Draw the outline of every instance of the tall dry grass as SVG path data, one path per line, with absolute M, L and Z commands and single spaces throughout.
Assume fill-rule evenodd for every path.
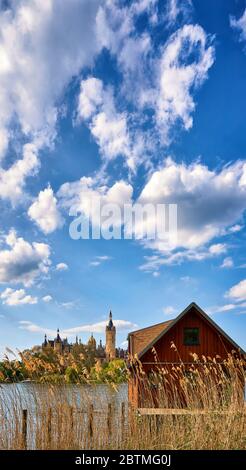
M 92 386 L 82 385 L 75 390 L 73 386 L 58 386 L 29 384 L 27 395 L 16 385 L 0 386 L 0 449 L 20 449 L 26 447 L 40 449 L 246 449 L 246 418 L 243 391 L 245 376 L 245 360 L 229 356 L 227 361 L 220 362 L 209 358 L 193 358 L 194 362 L 188 368 L 183 364 L 162 367 L 157 360 L 153 371 L 150 375 L 144 372 L 140 363 L 135 359 L 131 361 L 132 370 L 140 388 L 140 396 L 146 400 L 143 404 L 151 408 L 158 406 L 165 408 L 185 409 L 193 414 L 180 415 L 142 416 L 125 402 L 125 409 L 121 407 L 120 398 L 111 403 L 109 398 L 98 396 L 94 400 L 94 409 L 91 405 L 93 394 L 97 395 L 97 389 Z M 27 436 L 23 435 L 23 409 L 27 409 Z

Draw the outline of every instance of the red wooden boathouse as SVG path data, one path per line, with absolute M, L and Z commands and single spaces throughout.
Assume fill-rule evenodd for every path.
M 137 357 L 141 364 L 141 366 L 147 376 L 158 366 L 162 367 L 176 365 L 182 363 L 188 367 L 195 361 L 192 358 L 192 353 L 196 353 L 200 357 L 203 355 L 212 359 L 219 356 L 221 362 L 229 357 L 228 356 L 233 350 L 240 354 L 245 354 L 243 350 L 193 301 L 184 311 L 183 310 L 177 318 L 144 328 L 130 333 L 128 337 L 128 345 L 129 357 Z M 144 406 L 141 401 L 141 394 L 137 376 L 132 372 L 128 388 L 129 401 L 133 406 L 138 407 Z M 172 342 L 176 348 L 171 348 Z

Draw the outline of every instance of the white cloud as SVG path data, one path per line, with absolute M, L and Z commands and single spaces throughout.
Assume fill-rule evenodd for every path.
M 228 304 L 221 306 L 217 306 L 211 307 L 206 309 L 207 313 L 210 314 L 221 313 L 230 311 L 235 309 L 236 307 L 237 309 L 237 305 L 233 304 Z
M 45 303 L 48 303 L 52 301 L 53 299 L 51 295 L 45 295 L 47 296 L 43 296 L 42 299 Z
M 25 185 L 26 178 L 30 176 L 35 175 L 39 167 L 38 153 L 40 146 L 39 140 L 34 141 L 36 142 L 25 144 L 23 147 L 23 154 L 22 158 L 15 161 L 8 169 L 4 169 L 0 168 L 0 197 L 3 199 L 9 199 L 13 205 L 19 202 L 22 198 L 23 189 Z
M 237 21 L 235 17 L 231 16 L 230 19 L 230 23 L 231 27 L 239 31 L 240 33 L 240 40 L 244 41 L 245 39 L 246 41 L 246 9 L 245 9 L 243 14 Z
M 65 88 L 74 76 L 78 75 L 83 67 L 92 65 L 96 54 L 100 51 L 101 47 L 96 37 L 96 16 L 101 0 L 35 0 L 22 0 L 6 2 L 6 7 L 0 11 L 0 27 L 1 31 L 0 44 L 0 94 L 1 98 L 0 115 L 0 159 L 5 157 L 10 140 L 24 141 L 23 155 L 21 159 L 18 154 L 16 161 L 7 169 L 0 169 L 0 197 L 10 199 L 13 205 L 21 200 L 26 178 L 35 174 L 39 166 L 38 153 L 41 148 L 52 145 L 56 135 L 56 125 L 59 114 L 59 108 Z
M 189 283 L 193 281 L 193 278 L 187 275 L 185 276 L 180 277 L 180 279 L 182 282 Z
M 246 279 L 244 279 L 237 284 L 231 287 L 225 296 L 235 300 L 236 301 L 245 301 L 246 299 Z
M 225 253 L 227 250 L 227 248 L 225 244 L 223 243 L 216 243 L 218 244 L 214 244 L 209 247 L 209 252 L 213 255 L 219 255 Z
M 59 262 L 56 266 L 56 270 L 59 271 L 63 271 L 68 270 L 68 265 L 66 263 L 62 262 L 60 264 Z
M 48 234 L 59 228 L 63 225 L 64 221 L 57 207 L 57 200 L 53 193 L 52 187 L 47 187 L 46 189 L 40 192 L 36 201 L 29 207 L 28 212 L 29 217 L 34 221 L 45 234 Z
M 65 329 L 60 329 L 60 335 L 63 337 L 70 337 L 80 333 L 104 333 L 106 325 L 107 325 L 107 321 L 98 322 L 90 324 L 82 325 L 76 327 Z M 29 321 L 23 321 L 25 320 L 19 322 L 20 328 L 33 333 L 40 333 L 47 334 L 52 337 L 56 337 L 56 331 L 37 325 Z M 118 319 L 114 320 L 114 324 L 118 331 L 136 329 L 137 325 L 131 322 L 126 320 Z
M 5 129 L 13 117 L 17 117 L 22 130 L 25 135 L 34 135 L 40 131 L 45 131 L 49 128 L 54 129 L 57 114 L 56 109 L 57 101 L 72 77 L 78 74 L 81 68 L 92 64 L 95 55 L 100 49 L 95 33 L 95 20 L 98 7 L 101 2 L 96 0 L 73 0 L 65 1 L 20 0 L 22 1 L 9 3 L 9 8 L 0 14 L 1 37 L 0 44 L 1 57 L 0 72 L 0 91 L 1 97 L 0 128 Z
M 144 256 L 145 262 L 138 268 L 142 271 L 149 273 L 153 273 L 158 272 L 161 266 L 170 265 L 177 265 L 181 264 L 186 261 L 190 262 L 195 261 L 201 261 L 218 256 L 219 253 L 213 251 L 213 249 L 211 253 L 210 248 L 207 249 L 205 247 L 194 250 L 186 249 L 180 250 L 173 252 L 162 250 L 162 254 L 157 254 L 149 256 Z
M 85 80 L 82 80 L 80 84 L 80 92 L 78 102 L 78 116 L 82 119 L 86 120 L 92 117 L 92 115 L 96 113 L 99 105 L 100 107 L 103 103 L 103 92 L 104 94 L 103 86 L 103 82 L 95 77 L 90 77 Z
M 90 77 L 81 81 L 79 98 L 78 103 L 78 117 L 86 122 L 99 147 L 102 157 L 106 162 L 119 156 L 123 156 L 131 170 L 135 170 L 136 161 L 139 157 L 139 146 L 134 144 L 128 130 L 127 113 L 121 112 L 117 112 L 115 105 L 112 88 L 104 88 L 102 81 L 94 77 Z
M 27 304 L 36 304 L 38 300 L 37 298 L 27 294 L 26 293 L 24 289 L 15 290 L 11 288 L 6 288 L 1 294 L 0 296 L 3 301 L 3 305 L 4 304 L 11 306 L 15 306 Z
M 192 114 L 195 108 L 195 103 L 191 93 L 201 85 L 207 77 L 208 70 L 212 65 L 214 61 L 214 49 L 212 45 L 209 45 L 209 41 L 204 30 L 198 25 L 186 25 L 171 36 L 164 47 L 162 57 L 159 64 L 159 87 L 156 99 L 156 114 L 157 124 L 164 135 L 164 141 L 168 142 L 170 129 L 177 123 L 181 123 L 187 131 L 193 126 Z
M 93 225 L 98 225 L 98 216 L 95 201 L 99 200 L 102 208 L 105 204 L 112 203 L 117 204 L 121 210 L 118 224 L 121 224 L 122 209 L 125 204 L 151 204 L 155 207 L 159 204 L 176 204 L 178 209 L 178 232 L 176 238 L 170 234 L 172 243 L 158 239 L 141 241 L 145 247 L 155 250 L 157 254 L 146 258 L 147 262 L 141 269 L 158 272 L 158 267 L 167 264 L 179 264 L 185 260 L 202 260 L 225 254 L 227 250 L 227 244 L 223 242 L 212 243 L 214 239 L 235 233 L 235 227 L 242 227 L 237 223 L 242 219 L 246 206 L 246 164 L 242 161 L 237 161 L 220 169 L 211 170 L 202 163 L 196 162 L 190 164 L 176 163 L 168 157 L 160 169 L 153 172 L 138 198 L 133 202 L 133 186 L 123 181 L 118 181 L 112 186 L 101 185 L 88 177 L 82 177 L 79 181 L 63 184 L 57 193 L 61 206 L 72 210 L 71 215 L 76 216 L 77 212 L 81 212 L 90 219 Z M 157 218 L 147 214 L 145 218 L 136 225 L 132 234 L 133 238 L 138 236 L 141 231 L 146 232 L 147 228 L 154 227 Z
M 77 303 L 79 303 L 75 300 L 73 301 L 62 302 L 58 303 L 58 306 L 66 309 L 70 309 L 75 308 Z
M 71 215 L 76 215 L 77 212 L 81 212 L 92 221 L 93 226 L 97 226 L 99 222 L 98 217 L 95 201 L 99 201 L 102 209 L 107 204 L 116 204 L 120 209 L 125 204 L 131 203 L 133 190 L 131 185 L 123 181 L 118 181 L 110 187 L 104 186 L 98 186 L 97 182 L 88 177 L 82 177 L 80 180 L 72 183 L 66 183 L 62 185 L 57 194 L 60 199 L 61 205 L 66 208 L 72 209 Z M 121 222 L 121 214 L 119 214 L 119 218 L 115 220 L 120 226 Z
M 118 66 L 124 77 L 123 84 L 124 91 L 132 95 L 132 90 L 129 89 L 130 81 L 135 78 L 139 84 L 143 85 L 144 77 L 143 73 L 145 69 L 146 59 L 151 49 L 151 39 L 149 33 L 145 31 L 141 34 L 137 33 L 135 26 L 136 19 L 143 13 L 147 13 L 147 17 L 150 27 L 158 21 L 157 8 L 157 0 L 142 0 L 129 3 L 129 7 L 120 5 L 120 2 L 110 0 L 100 7 L 97 16 L 97 37 L 102 46 L 108 49 L 118 62 Z M 139 91 L 134 87 L 136 94 Z M 127 80 L 127 88 L 125 85 Z
M 172 306 L 166 306 L 168 307 L 163 307 L 163 309 L 162 309 L 164 314 L 167 315 L 172 315 L 176 313 L 176 309 Z
M 192 164 L 176 163 L 170 159 L 166 159 L 162 168 L 154 172 L 142 191 L 138 199 L 139 204 L 151 203 L 178 204 L 178 229 L 177 240 L 170 254 L 176 261 L 185 257 L 189 259 L 201 259 L 223 253 L 226 249 L 225 244 L 219 243 L 211 245 L 209 249 L 204 252 L 203 247 L 216 237 L 226 235 L 226 230 L 242 219 L 246 206 L 246 163 L 238 161 L 219 170 L 209 170 L 205 165 L 196 162 Z M 152 243 L 151 247 L 164 252 L 170 252 L 170 247 L 158 240 Z M 175 249 L 184 250 L 174 254 Z
M 192 10 L 192 1 L 190 0 L 167 0 L 166 2 L 166 6 L 165 11 L 166 9 L 165 19 L 169 27 L 174 26 L 177 22 L 179 25 L 182 19 L 184 21 L 188 19 L 191 14 Z
M 17 237 L 16 233 L 12 229 L 6 237 L 6 242 L 7 248 L 0 250 L 0 283 L 22 283 L 26 286 L 32 285 L 37 277 L 48 272 L 50 264 L 50 250 L 49 245 L 42 243 L 38 243 L 36 242 L 30 243 L 26 241 L 21 237 Z
M 160 273 L 158 271 L 154 271 L 152 274 L 154 278 L 155 277 L 156 278 L 160 276 Z
M 243 226 L 238 224 L 235 224 L 235 225 L 229 228 L 228 231 L 230 233 L 236 233 L 242 230 L 243 228 Z
M 111 257 L 106 255 L 101 255 L 103 256 L 96 256 L 94 260 L 90 261 L 90 266 L 92 266 L 96 267 L 107 261 L 108 261 L 112 258 Z
M 221 268 L 232 268 L 234 265 L 233 259 L 230 257 L 226 257 L 223 261 L 221 265 Z
M 156 7 L 158 3 L 158 0 L 136 0 L 132 2 L 130 8 L 133 14 L 136 15 L 140 15 L 146 12 L 149 13 L 154 16 L 155 15 Z
M 172 138 L 171 132 L 176 126 L 181 124 L 184 129 L 189 130 L 193 123 L 193 113 L 195 109 L 194 93 L 206 80 L 208 72 L 214 61 L 214 48 L 212 44 L 212 38 L 198 25 L 187 24 L 171 35 L 162 48 L 154 57 L 150 31 L 154 24 L 169 26 L 178 20 L 180 24 L 188 17 L 193 7 L 190 0 L 181 1 L 173 0 L 166 2 L 166 12 L 158 17 L 157 1 L 147 1 L 131 2 L 129 7 L 117 1 L 110 0 L 100 7 L 97 16 L 97 34 L 99 42 L 111 52 L 117 62 L 118 68 L 123 77 L 120 93 L 126 103 L 130 103 L 134 108 L 131 118 L 125 113 L 124 121 L 128 124 L 124 142 L 129 141 L 124 153 L 129 167 L 133 169 L 141 163 L 150 164 L 150 150 L 156 151 L 160 144 L 168 145 Z M 136 30 L 136 21 L 143 12 L 147 13 L 148 26 L 140 35 Z M 99 125 L 99 133 L 95 133 L 94 137 L 100 141 L 102 123 L 106 128 L 110 128 L 110 120 L 100 116 Z M 151 120 L 151 129 L 141 128 L 141 122 L 149 121 L 149 109 L 155 114 L 155 123 Z M 126 126 L 121 120 L 121 136 L 125 133 Z M 133 160 L 129 160 L 129 149 L 135 153 Z M 136 134 L 139 140 L 139 146 L 130 145 L 136 142 Z M 136 133 L 136 126 L 140 129 Z

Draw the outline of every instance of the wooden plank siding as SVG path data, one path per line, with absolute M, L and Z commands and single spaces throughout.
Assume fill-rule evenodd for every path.
M 229 352 L 235 349 L 224 336 L 223 338 L 216 329 L 203 318 L 197 310 L 193 307 L 190 311 L 161 338 L 154 345 L 157 355 L 159 361 L 172 363 L 179 362 L 181 357 L 182 362 L 191 362 L 193 361 L 191 353 L 195 353 L 200 357 L 203 355 L 213 358 L 218 354 L 222 360 L 227 358 Z M 184 345 L 184 327 L 195 328 L 199 328 L 199 345 L 189 346 Z M 155 358 L 151 348 L 141 358 L 141 364 L 155 362 Z M 177 351 L 170 346 L 172 342 L 176 345 Z

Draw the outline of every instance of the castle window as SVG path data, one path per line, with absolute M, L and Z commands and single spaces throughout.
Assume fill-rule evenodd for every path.
M 190 346 L 195 345 L 199 345 L 199 328 L 184 328 L 184 345 Z

